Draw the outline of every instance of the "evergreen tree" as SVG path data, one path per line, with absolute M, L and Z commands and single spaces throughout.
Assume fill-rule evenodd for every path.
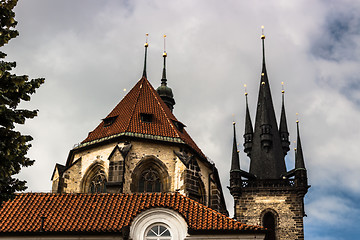
M 18 76 L 9 72 L 16 67 L 16 63 L 3 61 L 7 55 L 0 50 L 0 205 L 4 201 L 13 197 L 15 191 L 22 191 L 26 189 L 26 181 L 21 181 L 13 177 L 12 175 L 19 173 L 22 167 L 27 167 L 32 165 L 35 161 L 26 157 L 27 151 L 32 145 L 28 142 L 32 140 L 32 136 L 24 135 L 14 129 L 16 124 L 24 124 L 26 119 L 34 118 L 37 114 L 37 110 L 18 109 L 18 106 L 21 101 L 30 101 L 30 95 L 45 81 L 42 78 L 29 80 L 27 75 Z M 17 23 L 14 18 L 15 14 L 13 10 L 17 3 L 17 0 L 0 0 L 0 48 L 9 42 L 9 40 L 18 36 L 18 31 L 14 29 Z

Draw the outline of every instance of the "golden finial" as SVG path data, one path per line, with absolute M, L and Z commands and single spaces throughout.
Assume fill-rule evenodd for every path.
M 284 82 L 281 82 L 282 86 L 282 93 L 284 94 L 285 93 L 284 86 Z
M 245 94 L 246 97 L 248 95 L 247 90 L 247 86 L 248 85 L 244 84 Z
M 166 46 L 166 36 L 167 38 L 166 34 L 163 35 L 164 39 L 164 46 L 163 57 L 167 57 Z
M 296 113 L 296 123 L 299 123 L 299 117 L 298 119 L 299 113 Z
M 235 125 L 236 123 L 234 120 L 232 124 Z
M 261 76 L 264 76 L 264 73 L 261 73 Z
M 144 45 L 146 47 L 150 46 L 149 45 L 148 42 L 148 38 L 149 34 L 147 32 L 146 34 L 146 41 Z
M 264 30 L 264 26 L 261 26 L 262 30 L 262 32 L 261 39 L 265 39 Z
M 124 88 L 123 91 L 126 92 L 126 88 Z
M 296 147 L 296 141 L 293 141 L 293 142 Z M 298 150 L 296 149 L 298 148 L 294 147 L 294 151 Z
M 265 82 L 261 82 L 262 85 L 265 85 Z

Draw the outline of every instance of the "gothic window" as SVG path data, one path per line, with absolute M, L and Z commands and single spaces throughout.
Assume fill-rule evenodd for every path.
M 263 217 L 263 226 L 268 229 L 268 233 L 265 239 L 266 240 L 275 240 L 275 229 L 276 225 L 275 221 L 275 217 L 271 212 L 267 212 Z
M 169 230 L 166 226 L 162 225 L 157 225 L 153 226 L 147 231 L 146 236 L 146 240 L 171 240 L 171 234 Z
M 162 190 L 162 186 L 161 181 L 159 175 L 157 171 L 150 167 L 150 168 L 142 172 L 141 177 L 139 183 L 138 191 L 141 192 L 161 192 Z
M 90 182 L 90 187 L 89 192 L 92 193 L 105 193 L 106 191 L 106 179 L 105 172 L 102 170 L 100 170 L 97 174 L 93 176 Z
M 157 158 L 153 156 L 144 156 L 143 158 L 137 165 L 133 171 L 131 177 L 130 192 L 165 192 L 169 191 L 170 187 L 170 177 L 168 173 L 168 170 L 165 164 Z

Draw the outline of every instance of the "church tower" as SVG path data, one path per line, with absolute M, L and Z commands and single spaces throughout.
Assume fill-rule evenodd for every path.
M 280 123 L 278 126 L 273 105 L 265 61 L 265 35 L 261 36 L 262 41 L 263 59 L 255 121 L 255 125 L 253 127 L 248 106 L 247 93 L 245 93 L 246 101 L 245 130 L 244 135 L 244 151 L 250 159 L 250 167 L 249 172 L 241 170 L 235 135 L 235 124 L 234 127 L 234 137 L 233 154 L 231 163 L 230 178 L 230 191 L 234 198 L 234 204 L 235 218 L 239 221 L 248 224 L 261 225 L 269 229 L 269 233 L 266 239 L 283 240 L 304 239 L 303 222 L 303 217 L 306 216 L 304 210 L 304 197 L 309 187 L 307 180 L 307 172 L 305 166 L 301 144 L 299 130 L 299 122 L 297 122 L 297 147 L 295 151 L 295 169 L 287 172 L 285 161 L 285 157 L 290 149 L 289 134 L 287 125 L 284 101 L 284 89 L 282 92 L 282 105 L 280 119 Z
M 52 178 L 53 186 L 53 192 L 60 193 L 122 193 L 177 192 L 222 213 L 228 215 L 217 169 L 213 163 L 209 161 L 204 154 L 192 139 L 185 129 L 185 125 L 176 118 L 173 113 L 175 102 L 172 89 L 167 86 L 166 67 L 166 60 L 167 54 L 164 49 L 163 58 L 164 64 L 162 74 L 161 85 L 156 91 L 147 79 L 147 52 L 149 44 L 145 42 L 145 50 L 144 67 L 142 77 L 120 102 L 82 142 L 71 150 L 65 165 L 56 164 Z

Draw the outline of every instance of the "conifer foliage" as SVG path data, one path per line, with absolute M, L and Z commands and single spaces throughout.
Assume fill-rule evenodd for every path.
M 26 189 L 26 182 L 13 177 L 13 175 L 19 173 L 22 167 L 27 167 L 32 165 L 35 161 L 26 157 L 27 151 L 32 145 L 28 142 L 32 140 L 32 136 L 24 135 L 14 129 L 16 124 L 24 124 L 26 119 L 34 118 L 37 114 L 37 110 L 18 109 L 18 105 L 23 101 L 29 101 L 31 96 L 35 91 L 45 80 L 41 78 L 29 80 L 28 75 L 18 76 L 11 73 L 11 70 L 16 67 L 16 63 L 3 61 L 7 55 L 0 50 L 0 207 L 2 202 L 13 197 L 14 192 L 18 191 L 22 191 Z M 14 18 L 15 14 L 13 10 L 17 3 L 17 0 L 0 0 L 0 47 L 4 46 L 13 38 L 17 37 L 19 34 L 15 27 L 17 23 Z

